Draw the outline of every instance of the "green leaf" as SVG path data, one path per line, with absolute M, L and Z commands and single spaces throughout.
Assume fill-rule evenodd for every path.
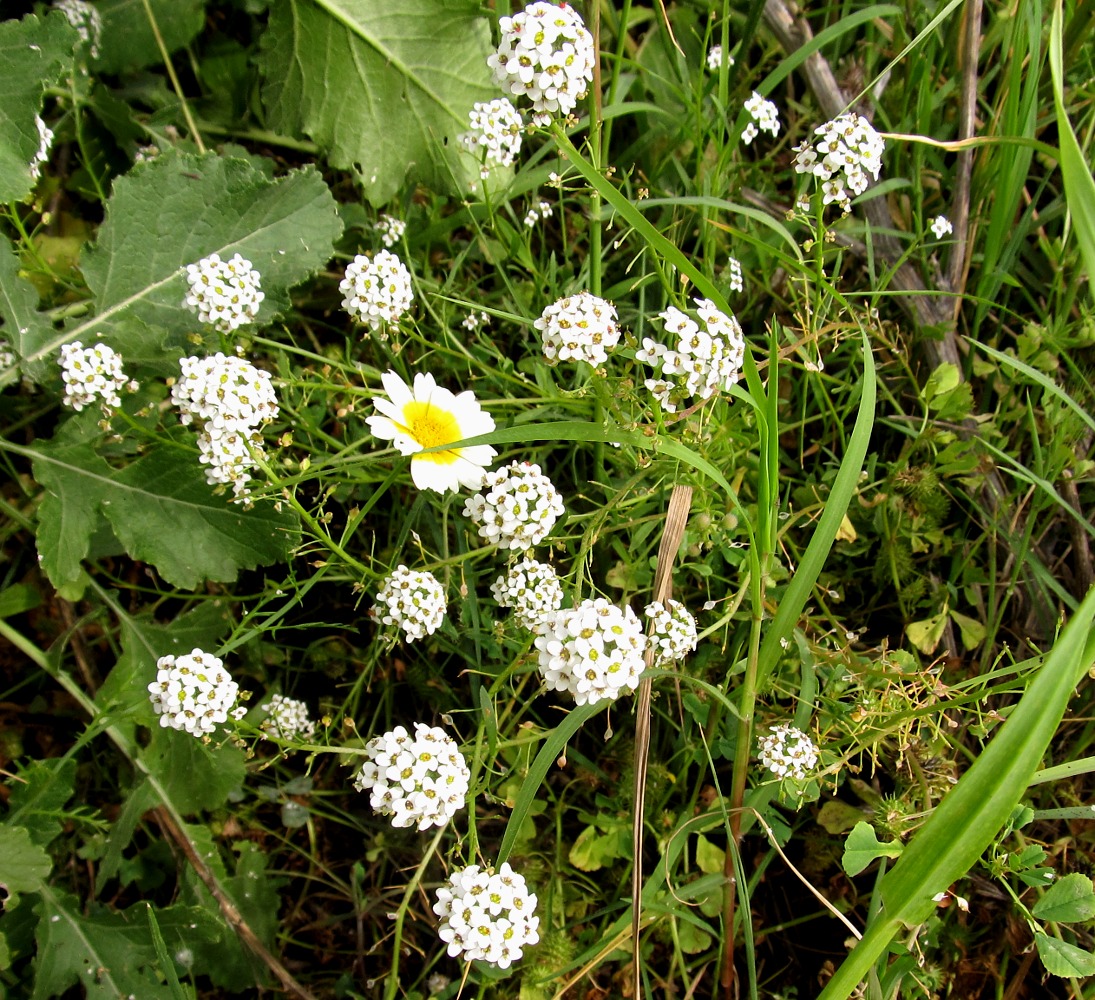
M 421 182 L 436 190 L 467 190 L 470 159 L 461 155 L 456 137 L 468 128 L 468 114 L 474 103 L 499 96 L 485 62 L 491 51 L 489 22 L 481 16 L 477 0 L 403 0 L 399 3 L 377 3 L 372 0 L 285 0 L 272 6 L 260 66 L 265 79 L 263 94 L 271 129 L 306 134 L 326 149 L 331 165 L 357 171 L 368 201 L 378 205 L 390 201 L 405 182 Z
M 72 63 L 72 52 L 79 36 L 62 13 L 54 12 L 42 19 L 30 14 L 18 21 L 0 21 L 0 204 L 21 200 L 32 191 L 34 184 L 29 165 L 40 147 L 40 136 L 34 118 L 42 109 L 44 91 L 59 79 L 63 70 Z
M 1037 901 L 1032 911 L 1033 915 L 1040 920 L 1069 923 L 1087 920 L 1095 915 L 1095 892 L 1090 878 L 1080 873 L 1071 873 L 1061 878 Z
M 167 583 L 191 590 L 204 580 L 230 582 L 243 570 L 284 560 L 296 542 L 296 523 L 290 514 L 276 512 L 270 503 L 259 502 L 249 511 L 216 494 L 206 482 L 196 455 L 165 447 L 155 449 L 121 470 L 112 469 L 81 436 L 81 423 L 75 419 L 68 422 L 53 441 L 37 443 L 32 451 L 34 476 L 47 491 L 39 511 L 38 549 L 43 567 L 55 587 L 77 580 L 82 561 L 88 554 L 92 535 L 105 517 L 130 557 L 153 564 Z
M 96 909 L 84 916 L 79 900 L 67 893 L 43 887 L 41 901 L 36 909 L 38 914 L 36 970 L 33 1000 L 47 1000 L 80 983 L 88 1000 L 110 1000 L 133 995 L 145 1000 L 172 1000 L 172 991 L 152 976 L 158 960 L 148 924 L 146 903 L 138 903 L 123 913 Z M 193 947 L 195 943 L 215 939 L 218 926 L 202 908 L 175 905 L 158 911 L 157 922 L 167 947 L 174 951 Z
M 53 758 L 47 760 L 31 761 L 24 766 L 10 783 L 9 811 L 5 821 L 25 828 L 38 846 L 45 847 L 60 833 L 64 823 L 63 807 L 73 795 L 77 762 L 70 758 Z
M 829 833 L 835 835 L 852 830 L 857 823 L 864 821 L 865 814 L 864 810 L 841 800 L 829 800 L 823 804 L 817 815 L 817 822 Z
M 29 831 L 24 828 L 6 823 L 0 826 L 0 882 L 11 892 L 32 892 L 37 890 L 47 878 L 52 868 L 51 859 L 44 849 L 33 841 Z
M 725 850 L 711 843 L 703 834 L 699 834 L 697 838 L 696 851 L 696 863 L 700 870 L 707 874 L 717 874 L 724 872 L 725 858 Z
M 12 245 L 5 241 L 0 249 L 0 317 L 3 321 L 2 333 L 19 357 L 26 357 L 54 334 L 51 326 L 38 311 L 39 295 L 31 284 L 19 275 L 20 263 Z M 5 380 L 4 372 L 0 369 L 0 385 L 14 381 L 16 376 L 14 370 Z
M 946 608 L 942 612 L 923 620 L 908 623 L 906 627 L 906 634 L 911 644 L 927 656 L 932 655 L 940 642 L 945 630 L 948 614 Z
M 615 833 L 601 834 L 595 826 L 589 825 L 578 835 L 569 852 L 568 859 L 573 866 L 584 872 L 597 871 L 618 857 L 615 849 L 618 839 Z
M 1049 50 L 1055 108 L 1060 149 L 1060 163 L 1067 203 L 1088 276 L 1089 295 L 1095 280 L 1095 183 L 1088 160 L 1080 146 L 1068 116 L 1064 101 L 1062 55 L 1062 37 L 1063 9 L 1062 0 L 1055 1 L 1052 15 Z
M 96 6 L 101 16 L 103 28 L 99 56 L 94 65 L 100 71 L 113 74 L 126 69 L 137 69 L 162 63 L 161 52 L 142 0 L 98 0 Z M 204 23 L 204 0 L 148 0 L 166 50 L 171 53 L 187 44 L 198 34 Z
M 951 610 L 950 617 L 958 626 L 963 644 L 966 650 L 973 650 L 984 642 L 986 635 L 986 628 L 983 622 Z
M 1035 936 L 1038 953 L 1044 967 L 1050 974 L 1062 977 L 1086 977 L 1095 975 L 1095 954 L 1046 934 L 1039 932 Z
M 933 371 L 926 381 L 922 391 L 923 398 L 929 403 L 935 398 L 953 390 L 961 381 L 958 368 L 955 364 L 948 362 L 943 362 Z
M 866 821 L 859 821 L 853 828 L 846 841 L 842 861 L 843 868 L 849 876 L 854 876 L 862 872 L 870 864 L 879 857 L 897 858 L 902 854 L 903 844 L 895 842 L 884 844 L 879 842 L 873 828 Z
M 188 733 L 157 725 L 153 729 L 149 746 L 140 751 L 139 758 L 159 784 L 165 796 L 180 814 L 190 814 L 223 806 L 229 794 L 243 784 L 246 774 L 243 752 L 233 744 L 209 745 Z
M 28 584 L 13 583 L 0 591 L 0 619 L 16 615 L 39 606 L 42 601 L 41 593 L 35 586 Z

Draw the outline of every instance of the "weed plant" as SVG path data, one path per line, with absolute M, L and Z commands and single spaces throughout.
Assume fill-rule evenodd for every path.
M 656 997 L 1092 997 L 1093 949 L 1092 561 L 1095 188 L 1091 174 L 1092 9 L 1079 2 L 789 5 L 781 1 L 479 5 L 469 0 L 103 0 L 5 4 L 0 25 L 0 463 L 0 697 L 4 808 L 0 816 L 0 997 Z

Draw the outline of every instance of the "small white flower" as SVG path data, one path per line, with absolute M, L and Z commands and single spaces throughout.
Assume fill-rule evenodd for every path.
M 121 405 L 120 390 L 136 391 L 137 384 L 129 380 L 122 367 L 122 357 L 110 347 L 101 343 L 85 349 L 80 341 L 61 346 L 59 361 L 62 379 L 65 384 L 63 403 L 78 412 L 100 400 L 104 414 L 108 415 Z M 14 363 L 13 355 L 10 363 Z
M 260 275 L 250 262 L 237 253 L 226 263 L 215 253 L 193 264 L 187 265 L 186 274 L 189 290 L 183 303 L 198 315 L 200 322 L 208 324 L 223 333 L 230 333 L 242 326 L 253 322 L 265 297 L 260 288 Z
M 0 338 L 0 371 L 13 367 L 17 359 L 10 342 L 5 338 Z
M 884 141 L 865 118 L 855 113 L 847 113 L 815 129 L 815 135 L 819 137 L 813 145 L 804 140 L 796 149 L 795 172 L 811 174 L 821 183 L 824 194 L 824 204 L 838 203 L 846 215 L 850 211 L 851 202 L 844 185 L 855 195 L 861 195 L 869 185 L 868 175 L 877 180 L 881 172 Z
M 576 10 L 566 5 L 558 6 L 545 2 L 534 2 L 515 15 L 500 17 L 499 24 L 501 39 L 498 48 L 487 60 L 495 81 L 504 91 L 516 97 L 526 97 L 533 106 L 533 121 L 540 125 L 547 125 L 554 115 L 570 115 L 579 100 L 584 98 L 592 81 L 595 56 L 593 39 Z
M 514 620 L 523 627 L 534 632 L 542 632 L 541 621 L 545 615 L 558 611 L 563 602 L 563 591 L 553 566 L 526 558 L 510 566 L 504 575 L 499 576 L 491 586 L 491 593 L 499 606 L 512 609 Z
M 396 626 L 402 630 L 409 643 L 434 633 L 442 624 L 446 611 L 446 601 L 444 588 L 434 575 L 426 571 L 413 571 L 404 565 L 399 565 L 393 572 L 383 579 L 377 594 L 376 603 L 371 610 L 371 615 L 383 625 Z
M 730 257 L 728 260 L 728 266 L 730 281 L 730 290 L 740 293 L 744 290 L 743 272 L 741 264 L 736 258 Z
M 180 360 L 181 375 L 172 388 L 171 400 L 180 410 L 180 420 L 185 426 L 197 420 L 200 426 L 198 441 L 201 463 L 206 466 L 206 480 L 211 485 L 231 485 L 237 500 L 247 500 L 249 493 L 250 470 L 256 466 L 255 457 L 263 454 L 260 429 L 278 416 L 279 409 L 270 374 L 256 367 L 243 358 L 219 353 L 208 358 L 190 357 Z
M 667 606 L 659 602 L 653 602 L 645 608 L 645 613 L 651 620 L 651 633 L 650 640 L 655 648 L 655 666 L 682 660 L 691 652 L 695 650 L 697 643 L 697 628 L 695 618 L 680 602 L 670 599 Z
M 53 8 L 63 12 L 71 26 L 75 28 L 81 40 L 87 47 L 88 53 L 93 60 L 99 56 L 99 47 L 102 31 L 102 22 L 100 13 L 93 5 L 85 0 L 55 0 Z
M 938 215 L 932 221 L 930 225 L 931 230 L 937 240 L 942 240 L 945 236 L 953 234 L 953 226 L 949 219 L 943 215 Z
M 384 246 L 390 248 L 402 239 L 406 230 L 406 222 L 386 214 L 381 214 L 378 220 L 374 225 L 374 230 L 380 234 Z
M 479 536 L 503 549 L 529 549 L 545 538 L 565 509 L 562 499 L 549 479 L 537 464 L 515 461 L 485 475 L 481 491 L 465 501 L 464 514 L 478 526 Z
M 547 614 L 540 619 L 544 631 L 535 640 L 538 656 L 538 667 L 549 689 L 568 692 L 578 705 L 593 704 L 605 699 L 616 700 L 626 691 L 636 691 L 644 664 L 643 657 L 647 642 L 640 621 L 630 607 L 622 609 L 601 598 L 583 600 L 577 607 Z
M 54 134 L 41 117 L 35 114 L 35 123 L 39 136 L 39 147 L 29 164 L 29 169 L 32 179 L 37 181 L 41 174 L 41 167 L 48 162 L 50 150 L 54 138 Z
M 777 106 L 771 101 L 766 99 L 760 94 L 754 91 L 749 99 L 744 103 L 744 107 L 752 119 L 742 136 L 743 142 L 749 144 L 760 131 L 764 131 L 775 137 L 780 129 L 780 124 Z
M 585 361 L 594 367 L 607 361 L 607 352 L 616 346 L 621 334 L 614 305 L 585 291 L 576 295 L 564 297 L 545 308 L 541 316 L 534 325 L 541 332 L 544 354 L 549 363 L 572 360 Z
M 354 787 L 359 791 L 369 791 L 372 808 L 382 815 L 390 816 L 394 827 L 416 826 L 420 832 L 432 826 L 442 827 L 464 806 L 469 785 L 470 772 L 456 742 L 440 728 L 416 723 L 413 738 L 402 725 L 366 743 L 367 760 L 354 779 Z
M 780 778 L 789 777 L 799 780 L 804 780 L 816 766 L 818 758 L 818 750 L 808 735 L 790 724 L 781 724 L 770 729 L 768 734 L 759 740 L 759 761 Z
M 490 415 L 482 410 L 471 391 L 456 394 L 438 385 L 432 374 L 417 373 L 411 388 L 396 373 L 389 371 L 381 377 L 388 399 L 373 397 L 373 404 L 378 413 L 365 420 L 374 436 L 390 441 L 402 455 L 411 455 L 411 478 L 419 489 L 431 489 L 437 492 L 456 491 L 462 486 L 477 490 L 483 482 L 485 470 L 497 453 L 489 444 L 429 452 L 423 450 L 453 443 L 493 431 L 496 425 Z
M 410 308 L 413 299 L 412 276 L 397 255 L 387 250 L 380 250 L 372 258 L 358 254 L 348 266 L 339 287 L 344 296 L 342 306 L 349 314 L 367 327 L 382 340 L 387 340 L 387 327 L 396 325 L 404 313 Z
M 506 167 L 512 166 L 520 152 L 524 122 L 521 116 L 506 97 L 486 102 L 476 103 L 469 115 L 469 130 L 458 137 L 464 148 L 481 159 L 480 175 L 484 178 L 489 175 L 491 162 Z
M 219 725 L 226 722 L 239 694 L 239 686 L 225 669 L 221 659 L 196 648 L 189 654 L 177 657 L 170 655 L 159 658 L 157 662 L 157 680 L 148 685 L 150 700 L 162 726 L 184 731 L 199 737 L 214 733 Z
M 709 50 L 706 57 L 706 62 L 707 68 L 710 72 L 714 73 L 718 71 L 724 62 L 729 66 L 735 65 L 735 60 L 733 56 L 724 57 L 723 49 L 720 44 L 714 44 Z
M 262 724 L 262 728 L 277 737 L 287 741 L 312 742 L 315 737 L 315 724 L 310 718 L 307 705 L 302 701 L 287 697 L 280 694 L 274 694 L 269 703 L 260 706 L 261 710 L 269 712 L 269 716 Z
M 507 862 L 496 871 L 475 865 L 453 871 L 446 883 L 438 889 L 433 911 L 440 918 L 439 937 L 446 944 L 449 957 L 461 957 L 466 961 L 481 960 L 504 970 L 522 957 L 524 948 L 538 943 L 539 918 L 535 915 L 537 896 L 529 892 L 523 876 L 513 871 Z
M 461 325 L 466 331 L 473 332 L 480 327 L 490 325 L 490 316 L 485 312 L 482 311 L 477 313 L 473 312 L 469 313 L 462 322 Z
M 533 228 L 539 220 L 540 216 L 538 211 L 534 208 L 530 207 L 523 219 L 523 224 L 529 228 Z

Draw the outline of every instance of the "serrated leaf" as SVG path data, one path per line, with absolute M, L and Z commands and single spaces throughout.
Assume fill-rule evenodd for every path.
M 73 50 L 79 36 L 61 13 L 55 12 L 42 19 L 30 14 L 18 21 L 13 20 L 0 22 L 0 204 L 20 200 L 33 190 L 34 182 L 30 172 L 30 164 L 40 146 L 40 136 L 34 119 L 42 107 L 44 90 L 58 80 L 64 68 L 71 64 Z
M 25 765 L 10 782 L 9 810 L 4 821 L 26 828 L 35 844 L 45 847 L 60 833 L 64 822 L 62 810 L 73 794 L 77 762 L 70 758 L 53 758 L 48 760 L 32 761 Z
M 843 868 L 849 876 L 854 876 L 862 872 L 872 862 L 880 857 L 897 858 L 902 852 L 904 846 L 896 842 L 884 844 L 878 841 L 875 831 L 868 823 L 861 821 L 854 826 L 846 841 L 842 861 Z
M 1053 975 L 1063 977 L 1085 977 L 1095 975 L 1095 954 L 1044 933 L 1036 933 L 1035 939 L 1039 956 L 1046 971 Z
M 186 815 L 223 806 L 229 794 L 242 785 L 246 775 L 243 752 L 230 743 L 220 746 L 206 744 L 188 733 L 157 725 L 153 729 L 149 746 L 140 750 L 140 757 L 177 811 Z
M 296 542 L 296 525 L 290 514 L 276 512 L 270 503 L 258 503 L 249 511 L 212 492 L 197 460 L 178 450 L 160 447 L 120 470 L 112 469 L 76 431 L 67 434 L 68 423 L 54 441 L 37 443 L 33 463 L 34 476 L 47 492 L 39 511 L 38 549 L 44 570 L 56 587 L 78 579 L 81 560 L 87 556 L 92 534 L 105 516 L 130 557 L 153 564 L 167 583 L 191 590 L 204 580 L 232 582 L 241 570 L 284 560 Z
M 146 903 L 137 903 L 127 911 L 113 912 L 104 910 L 85 915 L 78 900 L 68 893 L 43 887 L 41 901 L 35 911 L 39 914 L 35 984 L 32 1000 L 48 1000 L 80 982 L 89 1000 L 111 1000 L 132 995 L 145 1000 L 169 1000 L 172 995 L 169 988 L 152 980 L 146 972 L 156 967 L 158 961 L 148 925 Z M 196 941 L 214 940 L 219 928 L 203 908 L 172 906 L 158 911 L 157 920 L 160 931 L 170 949 L 191 948 Z
M 438 190 L 466 190 L 470 163 L 460 155 L 456 137 L 468 128 L 468 114 L 474 103 L 498 96 L 485 61 L 490 53 L 490 28 L 476 0 L 410 0 L 387 4 L 364 0 L 284 0 L 272 7 L 260 65 L 265 79 L 263 94 L 270 128 L 308 135 L 325 148 L 332 166 L 358 171 L 366 196 L 374 205 L 390 201 L 405 181 L 418 181 Z
M 1040 920 L 1069 923 L 1083 921 L 1095 916 L 1095 892 L 1091 879 L 1080 873 L 1071 873 L 1058 880 L 1038 901 L 1033 908 L 1032 914 Z
M 99 57 L 93 62 L 97 70 L 112 74 L 162 63 L 160 48 L 142 0 L 98 0 L 96 7 L 100 14 L 103 26 Z M 187 44 L 198 34 L 204 23 L 204 0 L 148 0 L 160 35 L 168 52 L 173 52 Z
M 122 321 L 139 321 L 178 339 L 198 328 L 197 318 L 181 304 L 186 293 L 185 266 L 216 252 L 225 260 L 239 252 L 260 272 L 264 296 L 257 321 L 264 324 L 290 307 L 289 289 L 323 268 L 342 229 L 332 194 L 312 165 L 271 180 L 249 160 L 170 152 L 116 180 L 96 244 L 83 256 L 82 271 L 94 297 L 95 317 L 64 332 L 38 348 L 31 358 L 45 357 L 67 340 L 113 335 L 124 357 L 126 350 Z
M 52 868 L 51 859 L 44 849 L 33 841 L 27 829 L 5 823 L 0 826 L 0 882 L 11 892 L 35 892 L 47 878 Z

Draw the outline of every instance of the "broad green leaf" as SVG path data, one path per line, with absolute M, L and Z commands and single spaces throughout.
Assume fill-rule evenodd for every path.
M 52 862 L 46 851 L 33 840 L 25 828 L 5 823 L 0 826 L 0 882 L 11 892 L 19 893 L 36 891 L 47 878 L 52 868 Z
M 818 812 L 817 821 L 827 832 L 834 835 L 846 832 L 854 828 L 857 823 L 864 821 L 866 813 L 863 809 L 835 798 L 824 803 Z
M 18 201 L 30 193 L 34 185 L 29 166 L 40 146 L 40 135 L 34 118 L 42 109 L 44 91 L 57 81 L 65 67 L 71 65 L 73 49 L 79 36 L 60 12 L 54 12 L 42 19 L 30 14 L 18 21 L 0 21 L 0 203 Z
M 723 873 L 725 862 L 725 850 L 710 842 L 704 835 L 700 834 L 697 838 L 696 851 L 696 863 L 700 870 L 707 874 Z
M 856 824 L 847 838 L 842 858 L 842 865 L 848 876 L 854 876 L 865 870 L 867 866 L 880 857 L 897 858 L 902 854 L 903 845 L 897 842 L 883 843 L 879 841 L 873 828 L 866 821 L 861 821 Z
M 968 873 L 1009 818 L 1029 784 L 1079 682 L 1095 660 L 1095 637 L 1090 634 L 1095 611 L 1095 589 L 1091 590 L 1066 626 L 1014 709 L 989 744 L 906 845 L 901 857 L 881 882 L 882 907 L 879 915 L 821 993 L 818 1000 L 846 1000 L 867 975 L 901 927 L 921 923 L 930 915 L 935 905 L 932 897 Z
M 139 753 L 140 759 L 177 812 L 186 815 L 223 806 L 229 793 L 241 787 L 246 775 L 243 752 L 231 743 L 208 745 L 188 733 L 157 725 L 153 726 L 151 743 Z
M 437 190 L 467 190 L 470 159 L 461 155 L 456 137 L 468 128 L 468 114 L 474 103 L 499 96 L 485 62 L 490 52 L 490 25 L 476 0 L 405 0 L 399 3 L 378 3 L 373 0 L 282 0 L 272 6 L 261 61 L 269 126 L 282 132 L 305 133 L 326 149 L 332 166 L 357 171 L 368 200 L 376 205 L 390 201 L 405 182 L 421 182 Z
M 933 371 L 926 381 L 922 391 L 923 398 L 928 402 L 954 389 L 959 383 L 961 379 L 957 366 L 949 362 L 944 362 Z
M 66 341 L 118 334 L 112 345 L 127 353 L 121 320 L 138 320 L 167 334 L 183 336 L 198 329 L 198 319 L 182 305 L 186 293 L 185 266 L 216 252 L 225 260 L 240 252 L 260 273 L 264 298 L 257 321 L 264 324 L 290 307 L 289 289 L 324 267 L 342 230 L 334 199 L 317 171 L 311 165 L 271 180 L 250 160 L 168 152 L 115 181 L 95 246 L 85 253 L 81 268 L 94 297 L 95 317 L 54 337 L 33 352 L 32 360 L 51 353 Z
M 1095 892 L 1090 878 L 1080 873 L 1072 873 L 1063 877 L 1050 887 L 1034 906 L 1032 912 L 1036 918 L 1047 921 L 1071 923 L 1088 920 L 1095 915 Z
M 909 623 L 906 627 L 906 633 L 909 640 L 916 648 L 926 655 L 932 655 L 940 642 L 944 633 L 948 616 L 947 610 L 945 609 L 939 613 L 926 619 Z
M 103 28 L 99 56 L 94 63 L 96 69 L 112 74 L 162 63 L 161 52 L 143 0 L 98 0 L 96 6 L 101 16 Z M 170 53 L 186 45 L 198 34 L 204 23 L 204 0 L 149 0 L 149 6 L 166 49 Z
M 29 832 L 34 843 L 42 847 L 46 846 L 60 833 L 64 823 L 63 807 L 73 795 L 76 770 L 76 761 L 70 758 L 53 758 L 45 760 L 28 762 L 9 783 L 10 794 L 5 822 L 18 825 Z
M 568 859 L 573 866 L 584 872 L 597 871 L 618 857 L 616 850 L 618 839 L 615 833 L 601 834 L 595 826 L 589 825 L 578 835 L 569 852 Z
M 1086 977 L 1095 975 L 1095 954 L 1046 934 L 1040 932 L 1035 935 L 1035 939 L 1039 956 L 1046 971 L 1053 975 L 1063 977 Z
M 966 650 L 972 650 L 976 648 L 986 639 L 986 627 L 983 622 L 951 610 L 950 616 L 954 623 L 958 625 L 963 644 Z
M 1078 141 L 1068 116 L 1064 101 L 1062 56 L 1063 0 L 1055 0 L 1051 25 L 1049 52 L 1053 86 L 1053 93 L 1060 149 L 1060 163 L 1068 207 L 1089 279 L 1089 295 L 1095 279 L 1095 179 L 1092 175 L 1091 166 Z
M 39 511 L 38 547 L 43 567 L 56 587 L 75 580 L 79 576 L 81 560 L 88 554 L 91 536 L 104 516 L 129 556 L 152 564 L 168 583 L 191 590 L 204 580 L 231 581 L 243 570 L 284 560 L 296 542 L 295 523 L 289 513 L 278 513 L 270 503 L 259 502 L 249 511 L 216 494 L 206 482 L 196 455 L 165 447 L 155 449 L 119 471 L 111 468 L 76 431 L 66 433 L 67 425 L 54 441 L 36 444 L 33 453 L 34 476 L 47 492 Z
M 85 915 L 81 903 L 72 895 L 42 886 L 38 914 L 36 970 L 33 1000 L 47 1000 L 80 983 L 89 1000 L 116 1000 L 120 997 L 135 996 L 145 1000 L 171 1000 L 171 989 L 157 982 L 153 975 L 158 959 L 147 921 L 147 905 L 139 902 L 123 913 L 99 909 Z M 203 908 L 174 905 L 158 911 L 157 922 L 166 945 L 173 951 L 215 938 L 218 926 Z
M 10 243 L 4 241 L 0 247 L 0 317 L 3 321 L 0 334 L 12 347 L 19 359 L 31 353 L 54 334 L 51 326 L 38 311 L 39 296 L 33 286 L 19 275 L 20 262 Z M 17 372 L 13 371 L 5 378 L 5 372 L 0 369 L 0 386 L 15 380 Z
M 0 591 L 0 619 L 16 615 L 39 606 L 42 601 L 41 593 L 33 584 L 14 583 Z

